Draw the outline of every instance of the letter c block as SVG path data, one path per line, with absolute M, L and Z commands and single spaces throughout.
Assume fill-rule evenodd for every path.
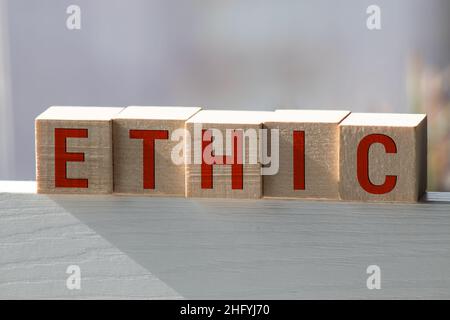
M 340 199 L 345 200 L 366 201 L 415 202 L 419 200 L 426 190 L 427 170 L 427 119 L 425 114 L 399 114 L 351 113 L 340 125 Z

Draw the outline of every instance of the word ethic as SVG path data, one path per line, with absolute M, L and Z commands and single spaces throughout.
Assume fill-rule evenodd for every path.
M 36 157 L 38 193 L 103 194 L 142 194 L 152 196 L 214 197 L 221 198 L 302 198 L 359 201 L 417 202 L 426 191 L 427 169 L 427 116 L 422 114 L 365 113 L 331 110 L 295 110 L 255 111 L 205 110 L 195 107 L 131 107 L 126 108 L 106 107 L 51 107 L 36 118 Z

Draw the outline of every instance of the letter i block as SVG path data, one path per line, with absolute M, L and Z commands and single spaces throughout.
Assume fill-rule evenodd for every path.
M 123 108 L 83 107 L 51 107 L 36 118 L 35 124 L 36 134 L 36 149 L 37 193 L 84 193 L 88 194 L 103 193 L 111 193 L 113 188 L 112 129 L 112 117 L 120 112 Z
M 209 110 L 205 110 L 198 113 L 186 122 L 186 128 L 191 139 L 187 140 L 186 148 L 188 156 L 186 166 L 186 197 L 244 198 L 260 198 L 262 194 L 262 188 L 261 165 L 259 157 L 259 137 L 264 119 L 273 112 Z
M 195 107 L 136 107 L 132 106 L 125 109 L 113 119 L 114 162 L 114 192 L 125 194 L 165 195 L 176 196 L 185 196 L 185 169 L 184 164 L 185 156 L 183 152 L 185 144 L 185 121 L 202 109 Z
M 276 110 L 273 116 L 264 123 L 264 128 L 271 131 L 270 155 L 279 152 L 279 170 L 273 174 L 264 175 L 264 197 L 339 199 L 339 123 L 350 113 L 349 111 L 327 110 Z M 278 130 L 279 141 L 273 139 L 274 130 Z
M 352 113 L 340 124 L 340 137 L 341 141 L 340 154 L 340 196 L 342 200 L 405 202 L 417 202 L 426 190 L 427 170 L 427 119 L 425 114 L 386 114 Z

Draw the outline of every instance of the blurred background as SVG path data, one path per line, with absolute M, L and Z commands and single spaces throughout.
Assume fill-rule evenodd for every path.
M 96 105 L 100 106 L 165 105 L 206 106 L 210 108 L 261 109 L 286 108 L 348 109 L 354 111 L 387 112 L 426 112 L 429 117 L 429 190 L 450 190 L 450 0 L 347 0 L 343 1 L 323 0 L 178 0 L 39 0 L 0 0 L 0 179 L 33 180 L 35 176 L 34 153 L 34 118 L 50 105 Z M 368 30 L 366 9 L 371 3 L 381 7 L 381 30 Z M 68 30 L 66 8 L 77 4 L 81 10 L 81 30 Z

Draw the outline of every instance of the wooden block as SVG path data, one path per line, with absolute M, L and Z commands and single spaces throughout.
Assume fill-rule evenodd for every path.
M 413 202 L 418 201 L 426 190 L 427 170 L 427 119 L 425 114 L 386 114 L 352 113 L 340 124 L 340 197 L 344 200 L 375 201 L 390 201 Z
M 113 119 L 114 159 L 114 193 L 158 195 L 185 196 L 185 176 L 184 155 L 181 162 L 174 162 L 172 158 L 172 152 L 180 143 L 184 148 L 185 130 L 185 121 L 202 109 L 195 107 L 128 107 Z M 175 133 L 178 128 L 181 141 L 171 139 L 171 135 Z
M 264 128 L 270 130 L 279 129 L 279 147 L 270 144 L 270 152 L 279 152 L 279 170 L 275 175 L 263 175 L 264 187 L 264 197 L 299 198 L 339 199 L 339 129 L 338 124 L 351 112 L 347 111 L 321 110 L 276 110 L 273 116 L 264 123 Z
M 36 134 L 36 159 L 37 193 L 111 193 L 113 188 L 112 129 L 112 117 L 120 112 L 123 108 L 107 107 L 51 107 L 36 118 L 35 124 Z
M 273 112 L 255 111 L 236 111 L 214 110 L 205 110 L 198 113 L 186 122 L 186 128 L 190 138 L 186 146 L 188 156 L 186 166 L 186 197 L 241 198 L 260 198 L 262 194 L 261 164 L 259 160 L 259 131 L 265 118 Z M 214 141 L 214 150 L 211 150 L 213 146 L 210 141 Z M 207 136 L 211 131 L 214 136 Z M 215 144 L 222 142 L 222 147 Z M 218 134 L 224 138 L 219 140 Z

